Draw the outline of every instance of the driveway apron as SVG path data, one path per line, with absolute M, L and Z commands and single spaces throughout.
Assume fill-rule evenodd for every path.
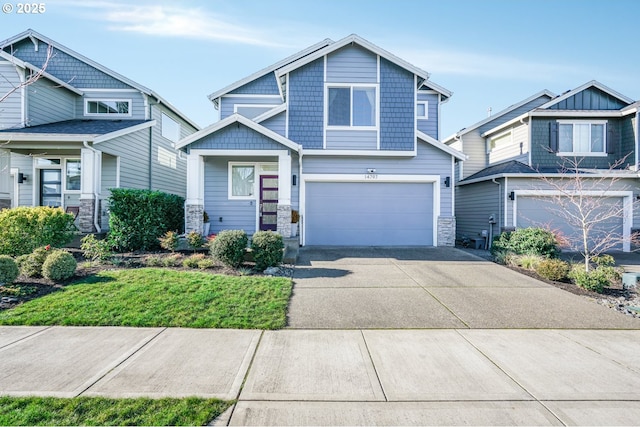
M 527 329 L 550 328 L 590 329 L 640 329 L 640 321 L 623 316 L 595 303 L 481 258 L 467 252 L 453 248 L 355 248 L 307 247 L 301 249 L 294 275 L 294 289 L 289 308 L 288 328 L 297 329 L 375 329 L 506 328 Z

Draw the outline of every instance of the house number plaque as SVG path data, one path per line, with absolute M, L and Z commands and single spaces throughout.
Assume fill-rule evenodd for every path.
M 378 176 L 377 174 L 373 173 L 367 173 L 369 174 L 365 174 L 365 179 L 368 180 L 376 180 Z

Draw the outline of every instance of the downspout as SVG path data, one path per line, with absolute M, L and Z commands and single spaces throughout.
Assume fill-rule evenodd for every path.
M 640 107 L 638 107 L 638 111 L 636 113 L 635 134 L 636 138 L 636 143 L 634 148 L 635 156 L 635 169 L 637 172 L 639 168 L 640 156 L 640 155 L 638 151 L 640 148 L 640 121 L 639 123 L 640 117 Z
M 148 147 L 149 151 L 148 170 L 148 189 L 152 191 L 152 177 L 153 145 L 153 128 L 151 125 L 149 128 L 149 143 Z M 149 108 L 150 120 L 153 116 L 153 112 L 152 107 L 157 104 L 149 103 Z
M 493 183 L 498 185 L 498 208 L 497 212 L 500 212 L 502 197 L 501 187 L 502 187 L 501 183 L 496 181 L 496 178 L 493 178 L 492 181 Z M 490 230 L 489 235 L 487 239 L 487 249 L 491 248 L 493 237 L 493 224 L 490 223 Z M 494 223 L 497 224 L 500 223 L 494 217 Z
M 94 176 L 94 187 L 93 191 L 94 201 L 94 225 L 97 233 L 101 233 L 102 230 L 99 224 L 98 218 L 99 214 L 99 195 L 95 189 L 95 183 L 96 181 Z M 98 151 L 92 147 L 88 145 L 88 141 L 83 141 L 83 146 L 94 153 L 94 175 L 96 174 L 95 165 L 95 160 L 97 156 Z

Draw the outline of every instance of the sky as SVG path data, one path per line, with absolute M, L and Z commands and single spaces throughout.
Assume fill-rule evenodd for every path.
M 154 0 L 53 0 L 43 1 L 44 12 L 36 14 L 19 14 L 17 1 L 3 0 L 0 15 L 0 41 L 30 28 L 153 90 L 202 127 L 218 121 L 218 114 L 207 95 L 326 38 L 336 41 L 354 33 L 430 73 L 432 81 L 454 93 L 441 109 L 441 138 L 487 117 L 490 108 L 494 114 L 546 88 L 557 95 L 594 79 L 634 100 L 640 99 L 640 40 L 637 23 L 640 16 L 640 0 L 278 0 Z

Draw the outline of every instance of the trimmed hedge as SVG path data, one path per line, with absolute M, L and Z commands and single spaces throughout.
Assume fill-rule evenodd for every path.
M 18 208 L 0 210 L 0 254 L 14 256 L 14 257 L 31 253 L 38 247 L 49 245 L 53 247 L 62 247 L 72 241 L 76 229 L 74 225 L 74 217 L 64 212 L 61 208 L 43 207 L 16 207 Z
M 269 231 L 256 231 L 252 237 L 251 248 L 253 252 L 253 257 L 256 264 L 256 270 L 260 271 L 264 271 L 266 268 L 276 266 L 282 262 L 284 251 L 284 245 L 282 235 Z
M 55 281 L 66 280 L 73 276 L 77 267 L 77 263 L 73 256 L 69 252 L 62 250 L 55 250 L 48 256 L 42 266 L 42 275 L 46 278 Z
M 109 222 L 110 226 L 109 240 L 118 251 L 151 250 L 156 249 L 160 246 L 158 239 L 168 231 L 182 232 L 184 225 L 184 198 L 179 196 L 158 191 L 129 189 L 112 189 L 109 201 L 110 218 Z
M 6 255 L 0 255 L 0 285 L 4 285 L 13 283 L 19 274 L 19 270 L 16 261 L 12 258 Z

